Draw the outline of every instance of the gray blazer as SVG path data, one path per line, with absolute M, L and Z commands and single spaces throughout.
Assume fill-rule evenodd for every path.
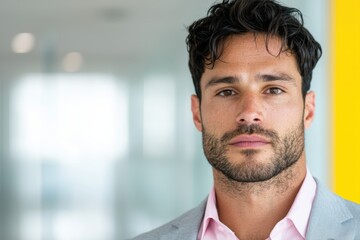
M 317 182 L 317 190 L 310 216 L 306 237 L 307 240 L 360 240 L 360 205 L 354 203 L 346 200 L 336 195 L 329 191 L 323 186 Z M 172 221 L 158 228 L 135 238 L 132 240 L 196 240 L 197 236 L 203 217 L 206 205 L 206 198 L 200 205 Z

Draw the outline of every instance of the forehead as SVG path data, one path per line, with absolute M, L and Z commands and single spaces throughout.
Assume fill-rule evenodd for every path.
M 288 50 L 286 50 L 286 46 L 283 46 L 280 38 L 276 36 L 269 36 L 262 34 L 247 33 L 245 34 L 232 35 L 225 39 L 223 46 L 223 51 L 219 61 L 229 60 L 233 61 L 242 60 L 251 60 L 251 58 L 259 56 L 264 57 L 268 60 L 278 60 L 288 58 L 285 60 L 294 61 L 296 57 Z
M 259 34 L 248 33 L 240 35 L 233 35 L 228 37 L 223 44 L 223 50 L 221 55 L 212 68 L 206 67 L 202 77 L 205 81 L 210 77 L 214 77 L 214 75 L 240 75 L 245 74 L 249 75 L 253 74 L 256 75 L 268 72 L 282 72 L 291 75 L 295 78 L 301 78 L 296 60 L 295 55 L 287 51 L 283 51 L 282 43 L 279 37 L 273 37 L 269 36 L 268 39 L 265 34 Z

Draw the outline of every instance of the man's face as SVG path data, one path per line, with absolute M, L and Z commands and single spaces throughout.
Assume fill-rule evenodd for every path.
M 204 152 L 208 160 L 215 170 L 221 172 L 230 179 L 241 182 L 257 182 L 270 179 L 289 167 L 300 159 L 305 165 L 304 146 L 304 128 L 308 128 L 313 119 L 314 111 L 314 92 L 308 93 L 304 103 L 301 90 L 301 78 L 294 55 L 287 52 L 278 54 L 282 44 L 278 38 L 270 38 L 267 50 L 265 36 L 260 34 L 255 38 L 253 34 L 233 35 L 226 40 L 223 53 L 220 59 L 216 61 L 214 68 L 210 69 L 206 68 L 201 79 L 202 102 L 196 96 L 192 96 L 192 109 L 194 122 L 198 130 L 202 132 Z

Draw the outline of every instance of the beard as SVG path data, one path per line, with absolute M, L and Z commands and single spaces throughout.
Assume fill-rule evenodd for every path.
M 203 126 L 203 132 L 202 136 L 203 140 L 203 147 L 206 158 L 213 168 L 221 172 L 230 180 L 238 182 L 262 182 L 270 179 L 276 176 L 285 170 L 289 168 L 299 160 L 304 150 L 304 124 L 302 120 L 297 127 L 286 133 L 284 137 L 280 138 L 277 132 L 263 128 L 256 124 L 248 125 L 240 125 L 236 130 L 226 133 L 219 139 L 205 130 L 207 129 Z M 236 159 L 231 162 L 227 155 L 230 140 L 236 136 L 241 135 L 242 134 L 256 134 L 265 137 L 270 141 L 273 153 L 268 159 L 256 159 L 260 149 L 247 149 L 239 150 L 239 155 L 238 156 L 244 159 L 240 163 L 236 163 Z

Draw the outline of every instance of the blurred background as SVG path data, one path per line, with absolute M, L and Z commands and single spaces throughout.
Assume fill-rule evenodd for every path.
M 204 16 L 214 0 L 157 0 L 149 1 L 113 0 L 63 1 L 49 0 L 0 0 L 0 236 L 3 240 L 77 240 L 124 239 L 154 228 L 196 205 L 205 198 L 212 185 L 211 169 L 202 153 L 201 136 L 193 126 L 190 110 L 190 96 L 193 92 L 192 80 L 187 67 L 187 55 L 185 41 L 187 26 L 197 19 Z M 317 106 L 315 123 L 306 134 L 308 162 L 312 174 L 331 188 L 333 184 L 332 158 L 331 107 L 330 15 L 331 11 L 330 2 L 326 0 L 282 0 L 287 5 L 298 8 L 303 12 L 305 24 L 323 46 L 324 54 L 314 73 L 312 88 L 317 92 Z

